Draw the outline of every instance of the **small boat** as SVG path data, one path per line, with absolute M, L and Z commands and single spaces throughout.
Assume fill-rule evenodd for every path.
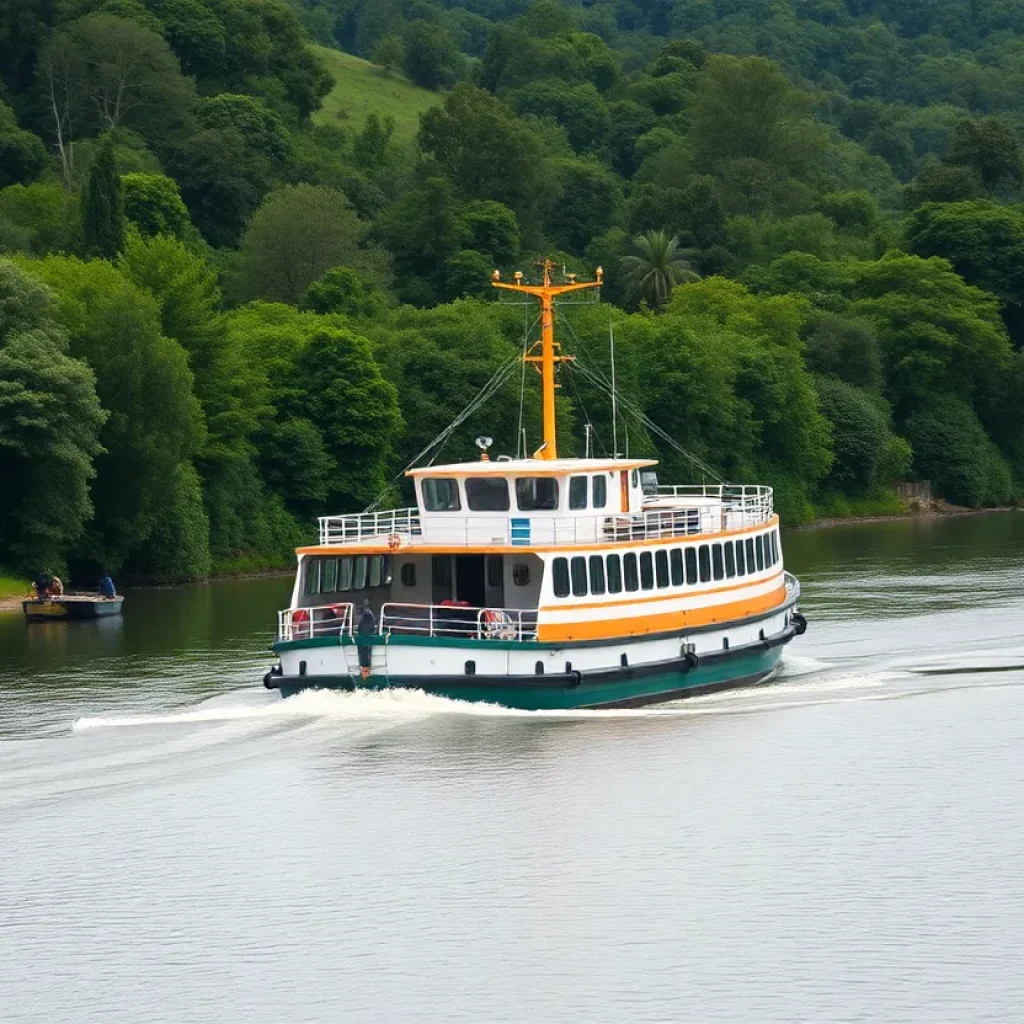
M 106 598 L 98 595 L 80 594 L 67 594 L 60 596 L 26 599 L 22 601 L 23 613 L 29 621 L 68 620 L 86 620 L 120 615 L 122 611 L 123 597 Z
M 418 504 L 409 508 L 320 518 L 319 543 L 297 549 L 297 570 L 290 606 L 279 613 L 276 663 L 264 677 L 265 686 L 287 697 L 307 689 L 374 690 L 410 687 L 448 698 L 534 710 L 636 706 L 765 681 L 775 671 L 784 646 L 807 628 L 799 609 L 800 583 L 785 570 L 772 488 L 760 485 L 708 484 L 659 486 L 651 458 L 558 458 L 555 422 L 555 369 L 562 357 L 553 337 L 554 298 L 601 284 L 601 272 L 594 282 L 551 283 L 552 263 L 544 261 L 541 284 L 502 283 L 495 271 L 495 285 L 541 300 L 541 339 L 524 357 L 541 366 L 544 442 L 531 458 L 488 455 L 489 437 L 477 438 L 481 460 L 409 469 Z

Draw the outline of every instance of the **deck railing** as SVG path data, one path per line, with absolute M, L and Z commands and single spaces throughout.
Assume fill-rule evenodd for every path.
M 349 603 L 337 603 L 323 606 L 284 609 L 278 612 L 278 640 L 283 641 L 299 640 L 325 636 L 338 636 L 351 633 L 353 625 L 353 605 Z
M 429 637 L 505 640 L 519 641 L 537 639 L 537 609 L 482 608 L 455 604 L 431 605 L 386 603 L 381 610 L 379 633 L 386 634 L 415 635 Z
M 529 512 L 517 514 L 461 515 L 454 513 L 440 513 L 421 516 L 415 508 L 320 518 L 320 544 L 330 546 L 386 541 L 393 549 L 426 544 L 456 547 L 479 546 L 523 546 L 588 544 L 681 537 L 739 529 L 766 523 L 773 515 L 772 488 L 761 486 L 694 486 L 661 487 L 656 494 L 647 495 L 642 512 L 630 514 L 603 514 L 567 515 L 560 512 Z
M 382 537 L 394 536 L 411 537 L 421 534 L 420 516 L 417 507 L 349 515 L 319 518 L 320 544 L 325 545 L 356 543 Z

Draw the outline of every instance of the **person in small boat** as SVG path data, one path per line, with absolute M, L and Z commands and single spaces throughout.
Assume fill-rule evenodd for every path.
M 64 586 L 62 581 L 58 576 L 54 575 L 51 582 L 50 595 L 52 597 L 64 597 Z
M 372 647 L 368 638 L 376 632 L 376 623 L 369 599 L 364 599 L 360 612 L 357 627 L 357 637 L 367 637 L 364 641 L 357 640 L 358 648 L 358 656 L 361 676 L 364 680 L 369 677 L 372 663 Z
M 36 576 L 33 586 L 39 599 L 46 599 L 50 597 L 53 578 L 49 570 L 42 570 Z
M 115 585 L 109 573 L 105 573 L 99 581 L 98 592 L 100 596 L 106 599 L 114 599 L 117 595 Z

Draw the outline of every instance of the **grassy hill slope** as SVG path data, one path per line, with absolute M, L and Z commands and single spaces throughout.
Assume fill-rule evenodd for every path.
M 335 85 L 315 118 L 320 123 L 360 128 L 370 112 L 393 116 L 396 126 L 395 137 L 398 141 L 411 142 L 418 130 L 420 113 L 440 101 L 438 94 L 414 85 L 398 73 L 387 75 L 378 67 L 358 57 L 331 48 L 315 47 L 335 78 Z

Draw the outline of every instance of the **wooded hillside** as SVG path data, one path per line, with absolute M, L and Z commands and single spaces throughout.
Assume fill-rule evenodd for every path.
M 565 450 L 582 452 L 585 424 L 593 424 L 597 453 L 611 449 L 610 405 L 594 378 L 608 371 L 608 329 L 614 323 L 620 389 L 628 403 L 729 479 L 773 483 L 785 520 L 894 509 L 893 481 L 926 477 L 947 500 L 975 506 L 1017 500 L 1024 485 L 1024 153 L 1024 0 L 605 0 L 585 6 L 512 0 L 0 0 L 0 517 L 0 566 L 20 573 L 46 567 L 168 581 L 286 564 L 318 513 L 356 510 L 403 485 L 395 476 L 521 348 L 533 312 L 494 300 L 490 270 L 526 270 L 542 254 L 583 275 L 604 266 L 604 303 L 566 308 L 562 339 L 581 364 L 563 376 L 561 422 Z M 497 451 L 516 451 L 521 379 L 516 373 L 445 448 L 446 457 L 470 456 L 475 433 L 493 434 Z M 632 419 L 629 451 L 658 453 L 666 480 L 694 479 L 693 466 Z M 539 440 L 539 398 L 528 377 L 524 418 L 531 447 Z

